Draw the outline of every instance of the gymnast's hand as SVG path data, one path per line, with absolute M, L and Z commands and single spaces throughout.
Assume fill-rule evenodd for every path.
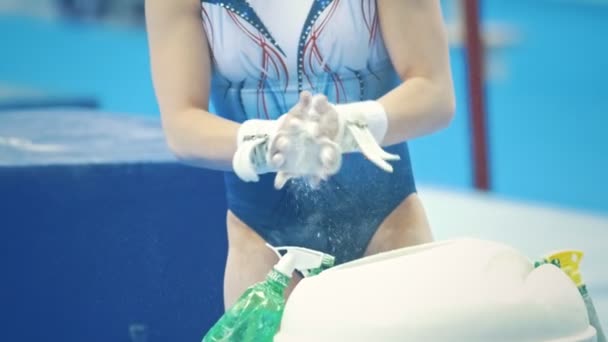
M 336 173 L 341 165 L 335 162 L 340 153 L 339 147 L 331 140 L 326 131 L 320 130 L 319 121 L 313 119 L 317 111 L 312 102 L 311 92 L 305 91 L 300 94 L 300 102 L 281 118 L 281 123 L 277 133 L 271 141 L 269 151 L 271 164 L 277 171 L 275 182 L 275 188 L 280 189 L 292 178 L 303 178 L 314 187 L 318 186 L 321 181 Z
M 373 163 L 386 172 L 392 172 L 393 168 L 387 161 L 397 160 L 401 158 L 397 155 L 388 153 L 380 146 L 387 129 L 387 121 L 386 114 L 381 104 L 375 101 L 367 101 L 336 105 L 329 103 L 325 95 L 316 95 L 313 99 L 313 112 L 309 114 L 309 120 L 317 124 L 321 135 L 325 140 L 328 136 L 339 148 L 338 152 L 327 156 L 335 158 L 325 160 L 326 167 L 331 170 L 341 167 L 341 153 L 360 152 Z
M 336 173 L 340 165 L 335 162 L 340 152 L 339 147 L 327 136 L 323 134 L 319 128 L 318 121 L 311 120 L 309 116 L 311 112 L 315 112 L 312 102 L 312 95 L 306 91 L 301 93 L 299 102 L 288 112 L 276 120 L 264 120 L 254 119 L 245 121 L 239 130 L 237 141 L 238 148 L 233 158 L 233 170 L 243 181 L 254 182 L 259 180 L 258 174 L 276 172 L 275 182 L 275 188 L 280 189 L 292 178 L 305 178 L 311 185 L 316 186 L 322 180 Z

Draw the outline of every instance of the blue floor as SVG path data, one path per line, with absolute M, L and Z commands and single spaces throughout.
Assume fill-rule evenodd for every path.
M 487 85 L 491 179 L 494 191 L 502 196 L 608 214 L 608 202 L 603 195 L 608 192 L 606 147 L 608 140 L 602 129 L 608 126 L 608 100 L 602 80 L 608 77 L 608 45 L 601 41 L 608 33 L 608 6 L 576 4 L 554 1 L 493 1 L 484 2 L 483 11 L 486 22 L 501 22 L 514 28 L 521 35 L 518 44 L 489 50 L 488 67 L 499 65 L 504 69 L 503 75 L 491 78 Z M 13 39 L 5 40 L 0 60 L 0 83 L 33 88 L 52 94 L 66 95 L 96 96 L 103 110 L 140 115 L 158 116 L 149 70 L 145 32 L 137 29 L 103 27 L 5 15 L 0 18 L 0 31 L 15 32 Z M 457 116 L 449 129 L 411 142 L 412 157 L 418 182 L 464 189 L 471 186 L 471 162 L 466 81 L 465 57 L 462 49 L 454 45 L 451 54 L 458 104 Z

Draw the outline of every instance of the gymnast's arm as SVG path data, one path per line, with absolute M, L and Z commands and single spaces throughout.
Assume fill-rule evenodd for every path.
M 390 145 L 434 132 L 445 127 L 451 122 L 455 108 L 455 99 L 449 59 L 449 49 L 446 32 L 443 22 L 439 0 L 378 0 L 378 14 L 385 44 L 393 64 L 403 83 L 379 99 L 378 102 L 383 105 L 388 117 L 388 130 L 382 142 L 385 146 Z
M 211 66 L 209 48 L 200 15 L 200 0 L 145 0 L 146 21 L 152 76 L 156 95 L 161 113 L 161 119 L 167 142 L 171 150 L 179 159 L 188 164 L 212 169 L 228 171 L 232 169 L 232 158 L 237 148 L 237 134 L 240 124 L 224 119 L 208 112 Z

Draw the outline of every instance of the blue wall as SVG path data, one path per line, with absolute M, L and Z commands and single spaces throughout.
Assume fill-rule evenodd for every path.
M 501 194 L 608 213 L 608 183 L 605 178 L 608 173 L 608 136 L 604 133 L 608 123 L 608 99 L 605 81 L 608 77 L 608 11 L 608 5 L 576 5 L 576 1 L 517 1 L 492 1 L 484 8 L 487 20 L 507 22 L 518 29 L 522 41 L 517 45 L 506 49 L 492 51 L 492 59 L 503 59 L 508 71 L 506 79 L 489 82 L 489 129 L 495 190 Z
M 53 95 L 94 96 L 98 98 L 102 108 L 116 112 L 155 115 L 158 111 L 154 96 L 149 69 L 146 35 L 143 30 L 69 22 L 63 22 L 19 16 L 0 15 L 0 30 L 5 37 L 0 58 L 0 83 L 33 88 Z

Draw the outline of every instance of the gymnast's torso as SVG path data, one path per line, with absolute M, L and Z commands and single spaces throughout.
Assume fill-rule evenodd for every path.
M 254 118 L 276 119 L 295 105 L 302 90 L 325 94 L 332 103 L 343 103 L 379 98 L 400 83 L 383 42 L 374 0 L 300 0 L 296 1 L 274 0 L 203 0 L 201 13 L 212 56 L 212 78 L 211 99 L 217 115 L 239 122 Z M 415 188 L 407 145 L 403 143 L 385 149 L 401 156 L 401 160 L 393 163 L 394 173 L 386 173 L 357 153 L 345 154 L 341 170 L 317 189 L 311 189 L 304 182 L 292 181 L 279 191 L 273 188 L 274 174 L 261 175 L 259 183 L 244 183 L 232 171 L 225 174 L 228 208 L 238 217 L 272 245 L 295 245 L 320 250 L 334 255 L 339 264 L 362 256 L 367 244 L 380 224 Z

